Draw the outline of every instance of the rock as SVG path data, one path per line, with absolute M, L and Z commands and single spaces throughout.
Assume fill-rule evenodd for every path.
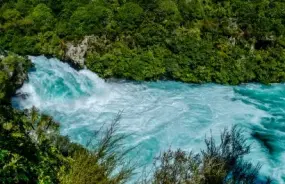
M 88 35 L 90 36 L 85 36 L 83 40 L 78 43 L 72 42 L 67 42 L 65 45 L 65 53 L 63 57 L 61 59 L 66 62 L 67 62 L 73 67 L 76 69 L 80 69 L 85 68 L 85 59 L 87 52 L 96 53 L 100 52 L 104 50 L 108 50 L 111 46 L 111 42 L 104 36 L 98 37 L 100 36 Z
M 16 74 L 16 78 L 15 83 L 17 86 L 17 88 L 21 87 L 24 83 L 27 79 L 28 81 L 28 75 L 27 70 L 23 67 L 22 63 L 19 63 L 17 67 L 18 67 L 18 72 Z
M 78 66 L 82 68 L 84 67 L 85 57 L 86 53 L 88 49 L 88 42 L 91 36 L 85 36 L 81 43 L 77 44 L 79 45 L 74 45 L 74 44 L 70 42 L 66 44 L 66 48 L 65 57 L 66 60 L 70 60 L 74 66 L 75 65 Z
M 24 100 L 28 98 L 29 96 L 29 94 L 27 93 L 23 93 L 19 92 L 15 94 L 15 96 Z

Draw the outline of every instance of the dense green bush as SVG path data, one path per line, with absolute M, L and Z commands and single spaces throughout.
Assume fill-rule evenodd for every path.
M 60 164 L 63 164 L 66 160 L 65 159 L 51 142 L 51 138 L 58 130 L 58 125 L 47 116 L 40 116 L 34 109 L 26 113 L 16 111 L 8 107 L 1 106 L 1 115 L 0 130 L 1 134 L 0 138 L 1 162 L 0 160 L 1 168 L 0 173 L 1 183 L 53 183 L 57 181 L 56 179 Z M 10 115 L 7 117 L 7 112 Z
M 10 102 L 10 97 L 15 94 L 16 89 L 20 87 L 24 81 L 28 79 L 27 76 L 27 72 L 28 70 L 31 66 L 32 65 L 30 61 L 25 57 L 21 57 L 11 53 L 5 53 L 3 50 L 1 55 L 1 48 L 0 50 L 0 104 L 9 104 Z
M 73 183 L 80 184 L 84 183 L 109 184 L 125 183 L 131 175 L 133 170 L 125 159 L 125 150 L 119 147 L 121 139 L 125 136 L 119 136 L 115 135 L 116 125 L 113 124 L 102 134 L 105 135 L 96 142 L 96 146 L 92 146 L 90 150 L 80 145 L 73 143 L 66 137 L 60 135 L 59 130 L 59 124 L 54 121 L 51 117 L 39 114 L 35 108 L 22 112 L 15 110 L 8 106 L 0 105 L 0 183 L 9 183 L 13 184 L 20 183 L 58 183 L 69 184 Z
M 85 183 L 92 184 L 118 184 L 127 182 L 132 174 L 134 168 L 130 164 L 125 158 L 125 154 L 130 150 L 126 149 L 127 150 L 122 149 L 121 141 L 126 136 L 122 135 L 116 135 L 116 132 L 118 124 L 118 120 L 117 118 L 106 131 L 102 132 L 103 134 L 101 138 L 91 145 L 92 150 L 91 151 L 84 149 L 75 152 L 69 164 L 61 168 L 61 172 L 59 173 L 60 183 L 65 184 L 81 184 Z
M 71 42 L 77 43 L 87 35 L 93 35 L 98 38 L 103 38 L 108 44 L 105 49 L 99 49 L 97 43 L 89 43 L 86 66 L 103 77 L 118 77 L 141 80 L 173 79 L 193 83 L 213 82 L 227 84 L 237 84 L 245 82 L 261 82 L 265 83 L 278 82 L 284 82 L 285 78 L 283 73 L 284 63 L 285 29 L 284 14 L 285 2 L 278 0 L 259 0 L 255 1 L 233 0 L 227 1 L 205 0 L 157 0 L 153 1 L 129 0 L 71 0 L 56 1 L 50 0 L 45 1 L 33 0 L 7 0 L 2 2 L 0 10 L 0 44 L 5 49 L 13 51 L 19 54 L 42 54 L 51 55 L 64 59 L 66 43 Z M 156 48 L 160 48 L 160 55 L 156 55 Z
M 220 143 L 217 145 L 212 136 L 205 139 L 206 149 L 197 154 L 192 152 L 188 153 L 179 149 L 176 151 L 169 150 L 161 154 L 156 160 L 154 166 L 154 172 L 152 177 L 143 179 L 141 183 L 166 184 L 171 184 L 175 183 L 186 184 L 203 184 L 212 183 L 210 184 L 235 183 L 239 184 L 242 183 L 255 183 L 259 178 L 258 172 L 261 166 L 258 164 L 255 166 L 248 162 L 243 160 L 244 155 L 249 154 L 250 148 L 246 143 L 246 141 L 242 134 L 241 130 L 235 126 L 230 130 L 225 129 L 221 135 Z M 263 183 L 269 183 L 272 181 L 268 178 Z

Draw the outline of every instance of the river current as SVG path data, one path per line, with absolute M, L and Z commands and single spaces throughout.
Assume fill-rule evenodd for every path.
M 76 71 L 67 64 L 55 59 L 48 59 L 40 55 L 39 57 L 30 57 L 35 66 L 29 73 L 29 79 L 19 91 L 19 93 L 26 94 L 26 98 L 16 97 L 12 99 L 13 106 L 22 109 L 36 107 L 42 112 L 52 116 L 57 121 L 61 123 L 61 134 L 70 136 L 73 141 L 85 144 L 93 132 L 101 128 L 103 124 L 109 124 L 121 111 L 121 119 L 119 125 L 119 133 L 130 135 L 125 141 L 126 147 L 138 147 L 131 155 L 142 165 L 150 167 L 154 157 L 164 150 L 180 148 L 184 150 L 197 152 L 204 148 L 204 137 L 211 134 L 218 139 L 223 128 L 235 125 L 242 127 L 248 142 L 251 146 L 251 153 L 245 158 L 253 163 L 262 163 L 261 173 L 274 179 L 276 183 L 285 183 L 285 84 L 273 84 L 269 86 L 258 84 L 247 84 L 236 86 L 227 86 L 211 84 L 196 85 L 170 81 L 146 82 L 139 83 L 124 81 L 111 81 L 107 82 L 88 70 Z

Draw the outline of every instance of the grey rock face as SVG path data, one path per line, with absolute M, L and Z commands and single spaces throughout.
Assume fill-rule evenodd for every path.
M 82 67 L 84 66 L 85 59 L 84 58 L 88 49 L 88 42 L 91 36 L 85 36 L 81 43 L 75 45 L 72 43 L 67 43 L 66 46 L 67 49 L 66 50 L 65 57 L 66 59 L 71 61 L 74 64 L 79 66 Z
M 18 87 L 22 86 L 24 82 L 28 79 L 28 74 L 24 68 L 22 64 L 23 63 L 19 63 L 17 67 L 18 72 L 16 74 L 16 78 L 15 83 L 17 86 Z

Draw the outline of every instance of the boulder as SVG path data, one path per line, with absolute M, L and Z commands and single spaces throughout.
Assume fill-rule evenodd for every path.
M 84 67 L 85 57 L 86 53 L 88 49 L 88 43 L 90 36 L 85 36 L 83 40 L 78 44 L 75 44 L 71 42 L 67 43 L 66 46 L 65 59 L 71 62 L 72 65 L 78 66 L 82 68 Z

